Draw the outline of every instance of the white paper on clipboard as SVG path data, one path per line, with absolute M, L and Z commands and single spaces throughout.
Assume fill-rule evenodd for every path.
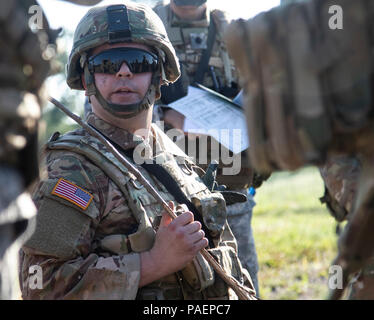
M 184 131 L 191 133 L 206 134 L 214 137 L 217 141 L 236 154 L 241 152 L 249 147 L 249 142 L 244 112 L 225 99 L 207 90 L 202 89 L 189 86 L 188 91 L 188 95 L 168 105 L 186 117 L 184 125 Z

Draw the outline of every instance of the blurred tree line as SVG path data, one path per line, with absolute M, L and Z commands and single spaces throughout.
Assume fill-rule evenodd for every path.
M 66 75 L 65 70 L 71 48 L 73 33 L 65 30 L 62 31 L 57 40 L 56 54 L 51 63 L 51 74 L 46 83 L 46 96 L 51 95 L 72 111 L 82 117 L 83 111 L 84 94 L 82 91 L 72 90 L 66 85 Z M 61 134 L 74 129 L 78 126 L 56 107 L 49 102 L 46 102 L 43 107 L 42 114 L 42 120 L 40 125 L 39 138 L 40 144 L 44 144 L 51 136 L 54 132 L 59 131 Z

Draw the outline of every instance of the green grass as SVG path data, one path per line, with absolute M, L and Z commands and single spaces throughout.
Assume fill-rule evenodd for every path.
M 337 237 L 335 233 L 336 222 L 329 214 L 325 206 L 320 203 L 319 199 L 323 194 L 324 190 L 323 183 L 317 168 L 310 167 L 296 172 L 289 172 L 275 173 L 257 192 L 256 199 L 257 205 L 254 210 L 253 222 L 253 228 L 260 268 L 259 273 L 260 294 L 262 299 L 325 299 L 328 292 L 327 282 L 328 270 L 330 264 L 337 252 L 336 245 Z

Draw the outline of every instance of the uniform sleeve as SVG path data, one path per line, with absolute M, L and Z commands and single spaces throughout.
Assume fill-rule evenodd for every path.
M 105 210 L 108 181 L 102 171 L 79 156 L 67 153 L 62 154 L 60 151 L 51 153 L 47 157 L 48 178 L 42 180 L 34 194 L 34 200 L 38 209 L 34 233 L 21 250 L 21 272 L 20 276 L 23 299 L 135 299 L 137 293 L 140 277 L 140 255 L 136 253 L 101 257 L 96 253 L 94 240 L 95 232 Z M 85 203 L 79 203 L 80 199 L 71 198 L 70 194 L 63 194 L 63 191 L 55 192 L 61 178 L 70 183 L 80 187 L 82 192 L 87 192 L 94 197 L 85 209 Z

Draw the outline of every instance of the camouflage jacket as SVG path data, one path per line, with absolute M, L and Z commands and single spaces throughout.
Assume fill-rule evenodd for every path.
M 81 128 L 47 144 L 45 156 L 46 175 L 41 181 L 34 194 L 34 200 L 38 209 L 36 232 L 21 250 L 21 287 L 24 299 L 144 299 L 150 297 L 156 299 L 197 299 L 236 296 L 213 273 L 205 268 L 201 273 L 196 266 L 205 264 L 200 259 L 194 266 L 208 281 L 200 286 L 200 290 L 190 288 L 195 285 L 187 280 L 190 270 L 181 270 L 180 274 L 173 274 L 138 290 L 140 275 L 140 252 L 148 250 L 153 246 L 154 238 L 163 210 L 161 206 L 127 170 L 114 160 L 101 144 Z M 212 235 L 216 248 L 209 249 L 226 270 L 241 281 L 248 281 L 249 276 L 246 270 L 242 269 L 236 253 L 237 249 L 236 241 L 227 225 L 224 201 L 221 194 L 211 194 L 193 170 L 185 154 L 177 147 L 154 124 L 152 128 L 156 143 L 155 151 L 143 140 L 126 131 L 112 126 L 91 113 L 86 120 L 123 149 L 135 148 L 163 160 L 162 165 L 175 179 L 187 197 L 199 208 Z M 162 184 L 141 167 L 136 166 L 166 201 L 175 199 Z M 78 152 L 85 148 L 98 151 L 112 161 L 95 164 Z M 43 275 L 42 288 L 31 289 L 32 277 L 29 273 L 29 266 L 40 265 Z M 70 139 L 80 141 L 75 152 L 59 146 Z M 78 189 L 78 199 L 64 193 L 64 187 Z
M 207 46 L 208 30 L 210 22 L 210 13 L 212 13 L 217 30 L 211 56 L 209 62 L 209 67 L 213 67 L 219 82 L 223 86 L 231 87 L 233 82 L 235 87 L 238 83 L 238 77 L 232 60 L 230 59 L 223 40 L 223 30 L 229 22 L 227 14 L 219 10 L 207 10 L 203 19 L 196 21 L 186 21 L 182 20 L 175 15 L 170 8 L 170 4 L 159 3 L 154 9 L 164 23 L 168 36 L 176 51 L 176 53 L 180 61 L 186 69 L 192 85 L 203 51 Z M 206 72 L 202 85 L 214 89 L 214 84 L 210 73 Z
M 344 220 L 350 220 L 356 193 L 358 186 L 358 182 L 361 171 L 361 165 L 360 161 L 357 157 L 341 155 L 336 155 L 329 158 L 325 165 L 320 168 L 320 172 L 325 186 L 325 195 L 320 199 L 322 203 L 326 203 L 327 207 L 336 220 L 340 222 Z

